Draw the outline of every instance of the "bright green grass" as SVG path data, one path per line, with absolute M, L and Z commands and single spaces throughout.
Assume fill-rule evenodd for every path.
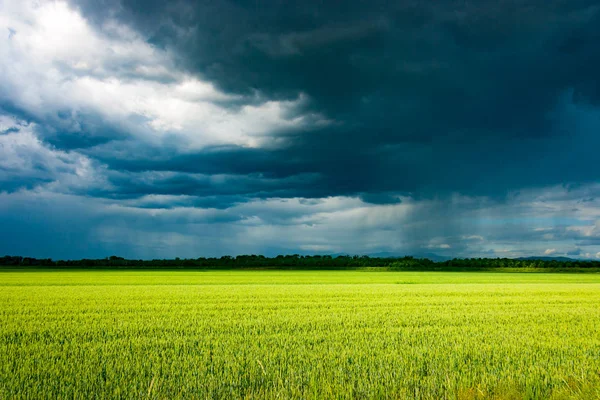
M 14 271 L 0 273 L 0 398 L 311 398 L 419 398 L 423 399 L 488 398 L 561 398 L 600 399 L 600 274 L 560 274 L 316 271 L 219 271 L 203 272 L 175 271 Z
M 341 271 L 331 271 L 265 270 L 261 271 L 235 270 L 220 271 L 216 270 L 189 271 L 183 270 L 73 270 L 48 269 L 36 270 L 14 270 L 0 268 L 0 286 L 44 286 L 57 285 L 61 286 L 78 285 L 209 285 L 265 284 L 284 285 L 297 284 L 429 284 L 504 283 L 600 283 L 600 273 L 486 272 L 437 272 Z

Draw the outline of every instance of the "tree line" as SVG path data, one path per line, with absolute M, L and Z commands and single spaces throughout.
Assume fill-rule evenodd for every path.
M 161 268 L 184 269 L 337 269 L 382 268 L 392 270 L 452 270 L 517 269 L 581 269 L 600 268 L 600 261 L 584 260 L 553 260 L 533 259 L 481 258 L 451 259 L 447 261 L 435 262 L 426 258 L 417 258 L 409 256 L 398 258 L 387 258 L 360 256 L 300 255 L 279 255 L 275 257 L 267 257 L 260 255 L 223 256 L 218 258 L 172 259 L 136 260 L 114 256 L 98 259 L 60 260 L 45 259 L 17 256 L 8 256 L 0 257 L 0 266 L 29 267 L 84 268 Z

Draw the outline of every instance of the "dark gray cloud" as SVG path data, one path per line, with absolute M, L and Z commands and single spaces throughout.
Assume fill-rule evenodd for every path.
M 224 151 L 180 156 L 171 154 L 166 160 L 118 160 L 123 167 L 208 172 L 274 174 L 319 173 L 327 183 L 328 195 L 396 191 L 438 193 L 452 191 L 505 194 L 507 190 L 525 186 L 596 180 L 599 176 L 589 149 L 598 143 L 597 126 L 573 127 L 571 108 L 595 108 L 599 100 L 600 40 L 600 7 L 596 1 L 530 1 L 436 2 L 350 2 L 343 5 L 318 2 L 285 2 L 264 4 L 253 2 L 143 2 L 123 0 L 116 2 L 82 2 L 78 5 L 100 24 L 109 16 L 133 25 L 151 42 L 176 54 L 180 66 L 213 82 L 227 92 L 245 94 L 257 89 L 270 98 L 292 98 L 302 91 L 311 98 L 306 107 L 340 123 L 314 133 L 295 136 L 290 148 L 262 152 L 231 148 Z M 570 156 L 581 151 L 585 156 Z

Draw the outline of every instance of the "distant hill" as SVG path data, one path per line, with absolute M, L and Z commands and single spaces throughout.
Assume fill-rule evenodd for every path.
M 436 262 L 440 262 L 452 260 L 455 257 L 452 257 L 444 256 L 433 253 L 423 253 L 421 254 L 415 254 L 414 257 L 417 258 L 426 258 L 432 261 Z
M 407 256 L 411 256 L 415 258 L 422 259 L 426 258 L 432 261 L 436 262 L 440 262 L 447 261 L 453 259 L 453 257 L 442 256 L 434 253 L 426 253 L 412 254 L 392 252 L 377 252 L 375 253 L 369 253 L 365 255 L 371 258 L 403 258 Z M 331 254 L 332 257 L 353 255 L 346 253 L 337 253 L 335 254 Z
M 520 257 L 515 259 L 520 260 L 524 260 L 531 261 L 535 260 L 542 261 L 560 261 L 564 262 L 573 261 L 580 261 L 572 258 L 559 256 L 555 257 L 545 256 L 531 256 L 529 257 Z

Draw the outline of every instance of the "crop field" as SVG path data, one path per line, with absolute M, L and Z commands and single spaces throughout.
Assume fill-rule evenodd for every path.
M 285 399 L 361 398 L 440 399 L 600 399 L 600 274 L 563 274 L 476 272 L 256 271 L 0 271 L 0 399 L 114 398 Z

